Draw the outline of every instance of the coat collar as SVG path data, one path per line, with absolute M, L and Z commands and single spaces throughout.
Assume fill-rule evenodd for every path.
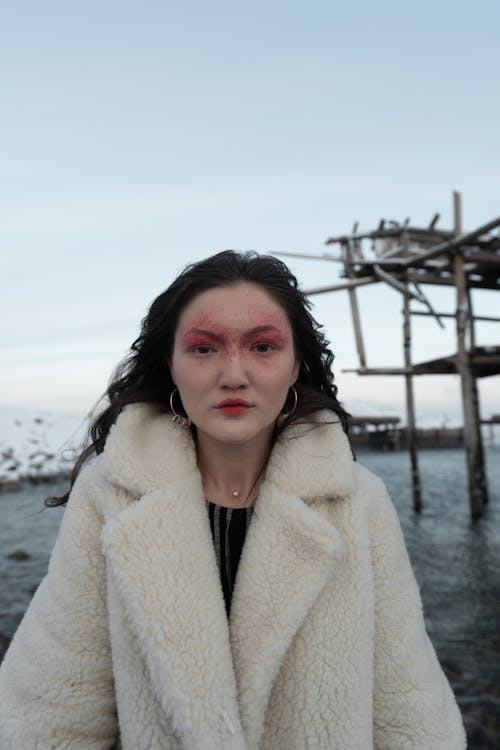
M 331 414 L 319 414 L 319 427 L 295 426 L 274 447 L 243 550 L 228 624 L 191 433 L 171 423 L 170 416 L 144 404 L 128 407 L 121 415 L 107 441 L 103 463 L 106 477 L 139 498 L 105 525 L 102 544 L 110 563 L 110 570 L 147 665 L 157 696 L 187 749 L 220 748 L 230 750 L 257 750 L 264 728 L 264 718 L 272 687 L 291 642 L 327 581 L 334 576 L 344 553 L 344 543 L 337 529 L 311 505 L 312 500 L 348 496 L 354 487 L 353 464 L 347 442 L 339 424 L 326 424 Z
M 198 472 L 195 448 L 190 431 L 172 423 L 170 412 L 165 412 L 155 405 L 141 403 L 130 405 L 124 409 L 109 434 L 104 453 L 104 468 L 107 478 L 136 497 L 190 477 Z M 323 497 L 345 497 L 352 493 L 354 482 L 354 465 L 348 442 L 339 422 L 331 412 L 323 411 L 314 415 L 314 424 L 296 424 L 287 429 L 273 448 L 266 473 L 266 482 L 286 492 L 296 494 L 306 502 Z

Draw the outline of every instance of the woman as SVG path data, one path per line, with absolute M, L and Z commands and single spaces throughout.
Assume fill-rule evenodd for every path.
M 3 750 L 95 749 L 282 750 L 316 749 L 457 750 L 466 746 L 458 708 L 425 631 L 419 598 L 395 512 L 380 480 L 354 462 L 346 435 L 347 415 L 338 402 L 330 368 L 333 357 L 294 278 L 284 264 L 271 257 L 224 252 L 187 268 L 152 305 L 130 357 L 120 368 L 108 390 L 108 406 L 93 425 L 91 444 L 76 466 L 73 486 L 48 571 L 12 643 L 0 673 L 1 746 Z

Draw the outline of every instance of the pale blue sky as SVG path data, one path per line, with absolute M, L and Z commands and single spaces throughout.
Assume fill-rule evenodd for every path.
M 437 210 L 443 215 L 439 226 L 451 225 L 451 190 L 462 190 L 465 228 L 472 228 L 500 214 L 500 55 L 498 41 L 500 6 L 496 0 L 465 4 L 454 2 L 214 2 L 0 2 L 0 236 L 1 268 L 0 403 L 26 405 L 84 415 L 104 389 L 112 368 L 133 340 L 146 307 L 185 264 L 223 248 L 318 253 L 329 235 L 348 231 L 356 219 L 362 228 L 373 228 L 382 216 L 427 224 Z M 333 340 L 341 395 L 354 411 L 369 403 L 403 413 L 402 379 L 362 379 L 339 371 L 356 363 L 347 300 L 344 295 L 316 298 L 316 314 Z M 373 289 L 360 293 L 370 364 L 401 364 L 399 296 L 391 290 Z M 419 417 L 438 421 L 460 417 L 459 389 L 455 378 L 429 378 L 417 382 Z M 453 328 L 442 334 L 434 322 L 416 322 L 416 359 L 453 351 Z M 319 285 L 338 276 L 337 266 L 324 262 L 289 262 L 305 286 Z M 485 414 L 499 411 L 497 377 L 480 384 Z M 485 324 L 479 331 L 483 343 L 499 343 L 499 326 Z M 499 308 L 493 294 L 476 295 L 480 310 Z M 446 293 L 436 302 L 453 303 Z

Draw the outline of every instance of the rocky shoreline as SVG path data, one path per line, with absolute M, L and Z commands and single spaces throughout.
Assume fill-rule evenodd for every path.
M 70 467 L 68 470 L 51 473 L 37 474 L 35 473 L 16 477 L 15 479 L 5 478 L 0 478 L 0 492 L 13 492 L 20 491 L 30 485 L 49 484 L 61 480 L 69 479 L 71 472 Z
M 0 491 L 19 491 L 27 484 L 37 484 L 51 482 L 68 477 L 77 456 L 84 432 L 82 420 L 78 417 L 45 413 L 40 411 L 21 410 L 14 407 L 0 406 Z

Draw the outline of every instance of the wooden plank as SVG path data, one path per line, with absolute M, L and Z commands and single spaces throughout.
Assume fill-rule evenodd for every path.
M 356 345 L 358 356 L 359 364 L 362 368 L 366 367 L 366 358 L 361 326 L 361 321 L 355 287 L 350 287 L 348 291 L 351 310 L 351 314 L 355 336 Z M 352 259 L 352 245 L 349 243 L 342 246 L 343 253 L 345 261 L 345 270 L 347 275 L 352 279 L 353 275 L 351 269 L 350 263 Z
M 477 347 L 473 351 L 467 352 L 468 361 L 472 376 L 476 378 L 488 377 L 500 374 L 500 348 L 496 347 Z M 413 375 L 420 375 L 437 374 L 442 375 L 460 373 L 457 362 L 457 353 L 431 360 L 412 364 Z
M 362 334 L 359 310 L 355 288 L 349 288 L 348 292 L 349 296 L 353 326 L 355 335 L 356 346 L 358 355 L 359 364 L 361 368 L 366 368 L 366 358 Z
M 354 372 L 360 375 L 365 375 L 398 376 L 405 375 L 412 372 L 406 368 L 402 367 L 392 368 L 374 368 L 367 367 L 363 368 L 343 368 L 341 372 L 347 373 Z
M 423 265 L 426 261 L 443 254 L 452 252 L 464 244 L 468 244 L 479 236 L 488 232 L 500 226 L 500 217 L 499 217 L 466 234 L 461 234 L 457 237 L 451 240 L 440 243 L 435 247 L 423 254 L 416 257 L 412 257 L 407 260 L 405 265 L 409 267 L 414 267 Z
M 282 251 L 278 252 L 270 252 L 277 257 L 291 257 L 303 259 L 310 259 L 332 261 L 341 261 L 342 259 L 338 256 L 329 253 L 319 254 L 305 253 L 301 253 L 287 252 Z
M 453 276 L 445 277 L 441 277 L 434 274 L 413 274 L 412 272 L 408 274 L 408 278 L 412 280 L 414 279 L 421 284 L 425 284 L 443 286 L 455 286 L 455 284 Z M 500 278 L 495 275 L 491 275 L 487 278 L 485 278 L 483 273 L 483 278 L 479 280 L 468 279 L 468 284 L 470 288 L 487 289 L 499 291 L 500 289 Z
M 469 253 L 465 252 L 465 258 L 467 263 L 477 263 L 480 267 L 491 268 L 495 268 L 500 266 L 500 255 L 497 253 L 481 251 L 476 252 L 472 251 Z
M 324 244 L 342 244 L 350 240 L 377 239 L 396 238 L 404 234 L 415 235 L 420 235 L 423 237 L 433 237 L 446 239 L 453 237 L 453 232 L 436 228 L 432 229 L 428 227 L 414 227 L 402 224 L 395 227 L 390 227 L 364 232 L 354 232 L 349 235 L 340 235 L 328 238 Z
M 444 313 L 442 312 L 432 313 L 428 311 L 419 311 L 411 310 L 410 313 L 413 316 L 432 316 L 436 315 L 440 317 L 449 318 L 455 318 L 457 313 Z M 474 315 L 472 318 L 473 321 L 494 322 L 500 322 L 500 317 L 478 316 Z
M 372 276 L 363 276 L 365 277 L 353 278 L 339 284 L 334 285 L 303 290 L 303 293 L 308 296 L 325 293 L 351 289 L 380 282 L 380 279 Z

